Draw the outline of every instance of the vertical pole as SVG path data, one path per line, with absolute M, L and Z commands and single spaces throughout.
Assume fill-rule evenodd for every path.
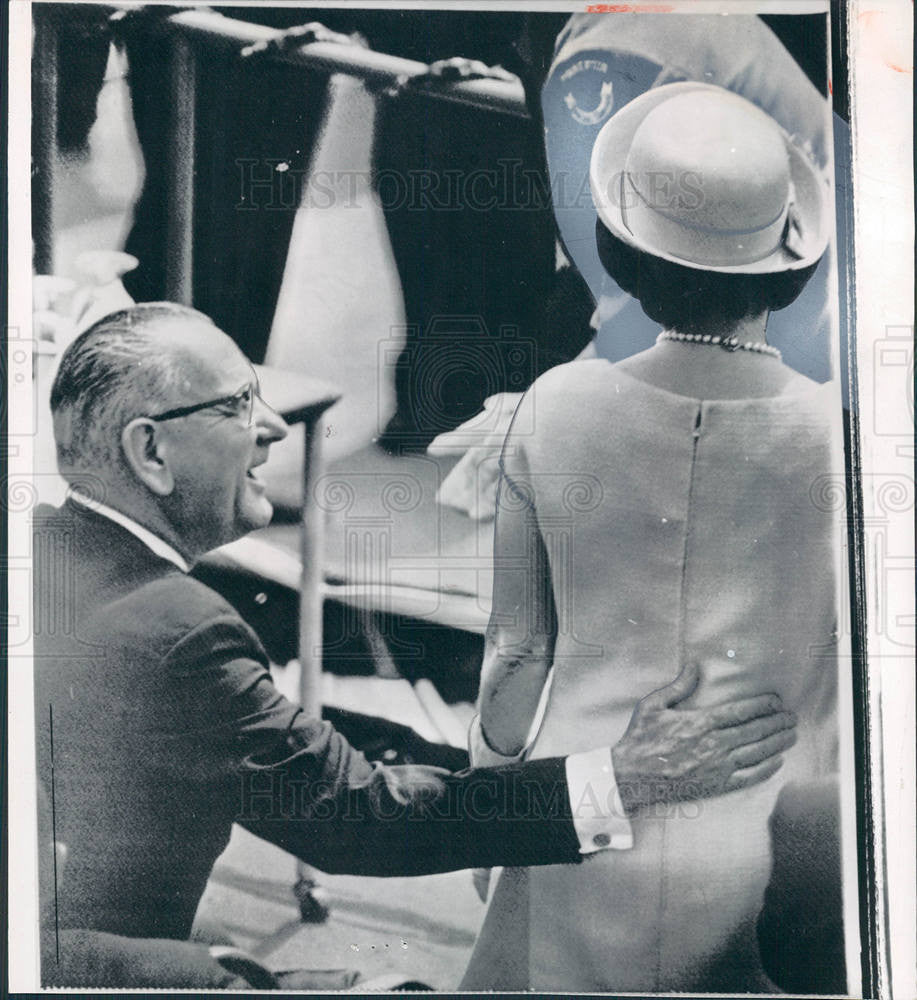
M 308 716 L 319 719 L 321 713 L 322 649 L 322 620 L 323 616 L 321 544 L 324 512 L 315 501 L 313 494 L 314 485 L 320 476 L 320 455 L 323 420 L 320 414 L 312 414 L 304 422 L 303 494 L 300 533 L 301 577 L 299 619 L 300 703 Z M 301 920 L 310 923 L 322 923 L 328 918 L 329 909 L 317 889 L 313 868 L 303 862 L 297 862 L 297 881 L 293 888 L 299 905 Z
M 312 489 L 320 474 L 320 446 L 323 421 L 319 414 L 304 421 L 305 428 L 302 515 L 300 534 L 300 550 L 302 569 L 300 596 L 299 642 L 300 674 L 300 701 L 308 715 L 319 718 L 321 711 L 322 639 L 322 560 L 321 545 L 323 512 L 315 502 Z
M 170 147 L 166 152 L 169 164 L 167 217 L 167 251 L 165 285 L 166 298 L 171 301 L 192 306 L 193 292 L 193 230 L 197 70 L 195 55 L 191 45 L 177 33 L 172 42 L 170 81 Z
M 32 142 L 32 215 L 33 267 L 37 274 L 53 274 L 53 176 L 57 145 L 58 29 L 53 12 L 43 12 L 39 4 L 33 10 L 35 32 L 32 69 L 32 105 L 33 109 Z

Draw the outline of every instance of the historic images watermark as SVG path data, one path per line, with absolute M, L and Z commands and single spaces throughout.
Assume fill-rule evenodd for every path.
M 430 777 L 405 778 L 400 790 L 411 789 L 403 796 L 356 800 L 355 796 L 335 794 L 334 782 L 291 779 L 284 772 L 253 770 L 241 774 L 236 822 L 345 822 L 363 823 L 368 819 L 386 821 L 489 823 L 510 822 L 518 824 L 590 819 L 639 815 L 641 819 L 696 819 L 704 813 L 702 795 L 712 792 L 701 782 L 692 779 L 635 783 L 627 789 L 627 799 L 638 804 L 625 809 L 618 794 L 601 793 L 587 783 L 577 803 L 570 800 L 567 783 L 530 778 L 522 768 L 502 769 L 500 780 L 487 770 L 477 771 L 471 780 L 450 782 L 448 794 L 436 797 L 423 795 L 423 789 L 430 786 Z
M 493 167 L 433 170 L 428 168 L 363 170 L 332 170 L 295 166 L 287 159 L 266 157 L 235 159 L 238 197 L 234 207 L 239 211 L 294 211 L 300 209 L 353 209 L 361 207 L 366 190 L 373 189 L 383 211 L 442 212 L 521 212 L 581 208 L 590 212 L 593 207 L 589 176 L 557 171 L 549 177 L 525 164 L 520 158 L 499 158 Z M 698 210 L 704 203 L 704 177 L 696 171 L 642 170 L 636 185 L 631 175 L 621 172 L 607 180 L 607 195 L 614 204 L 628 209 L 641 200 L 657 210 Z

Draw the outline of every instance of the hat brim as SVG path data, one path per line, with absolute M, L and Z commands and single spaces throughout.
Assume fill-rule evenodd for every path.
M 651 245 L 625 226 L 620 200 L 612 197 L 606 179 L 618 176 L 625 171 L 627 157 L 637 130 L 651 110 L 679 93 L 701 91 L 723 93 L 724 88 L 698 82 L 681 82 L 653 88 L 624 105 L 604 126 L 595 141 L 590 164 L 590 179 L 594 204 L 600 220 L 618 239 L 635 248 L 656 257 L 694 269 L 727 273 L 765 274 L 803 269 L 817 262 L 825 251 L 829 239 L 828 180 L 780 128 L 788 155 L 790 177 L 795 191 L 794 206 L 801 230 L 792 251 L 783 243 L 763 259 L 739 264 L 719 265 L 702 264 L 672 254 L 663 247 Z

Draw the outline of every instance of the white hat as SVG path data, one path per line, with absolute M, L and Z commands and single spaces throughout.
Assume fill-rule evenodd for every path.
M 724 88 L 686 81 L 654 88 L 630 101 L 605 124 L 595 141 L 590 164 L 590 182 L 595 205 L 603 225 L 626 244 L 660 258 L 694 268 L 719 272 L 768 273 L 804 268 L 818 261 L 828 243 L 828 180 L 769 115 L 752 103 Z

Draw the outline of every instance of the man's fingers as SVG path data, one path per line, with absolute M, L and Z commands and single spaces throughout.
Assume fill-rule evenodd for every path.
M 673 681 L 643 698 L 639 704 L 649 709 L 660 709 L 671 708 L 691 695 L 696 689 L 700 679 L 700 669 L 696 663 L 688 663 Z
M 739 725 L 718 731 L 718 736 L 727 746 L 735 748 L 755 743 L 781 731 L 794 729 L 797 719 L 794 713 L 782 711 L 746 722 Z
M 732 751 L 729 757 L 735 769 L 738 770 L 756 765 L 790 748 L 797 740 L 796 734 L 794 729 L 787 729 L 767 737 L 757 742 L 740 747 Z
M 722 789 L 723 793 L 744 789 L 757 784 L 769 778 L 779 770 L 783 763 L 782 757 L 776 756 L 751 767 L 734 772 L 725 783 Z
M 784 707 L 780 698 L 775 692 L 742 699 L 718 705 L 710 709 L 710 718 L 718 728 L 727 728 L 780 711 Z

